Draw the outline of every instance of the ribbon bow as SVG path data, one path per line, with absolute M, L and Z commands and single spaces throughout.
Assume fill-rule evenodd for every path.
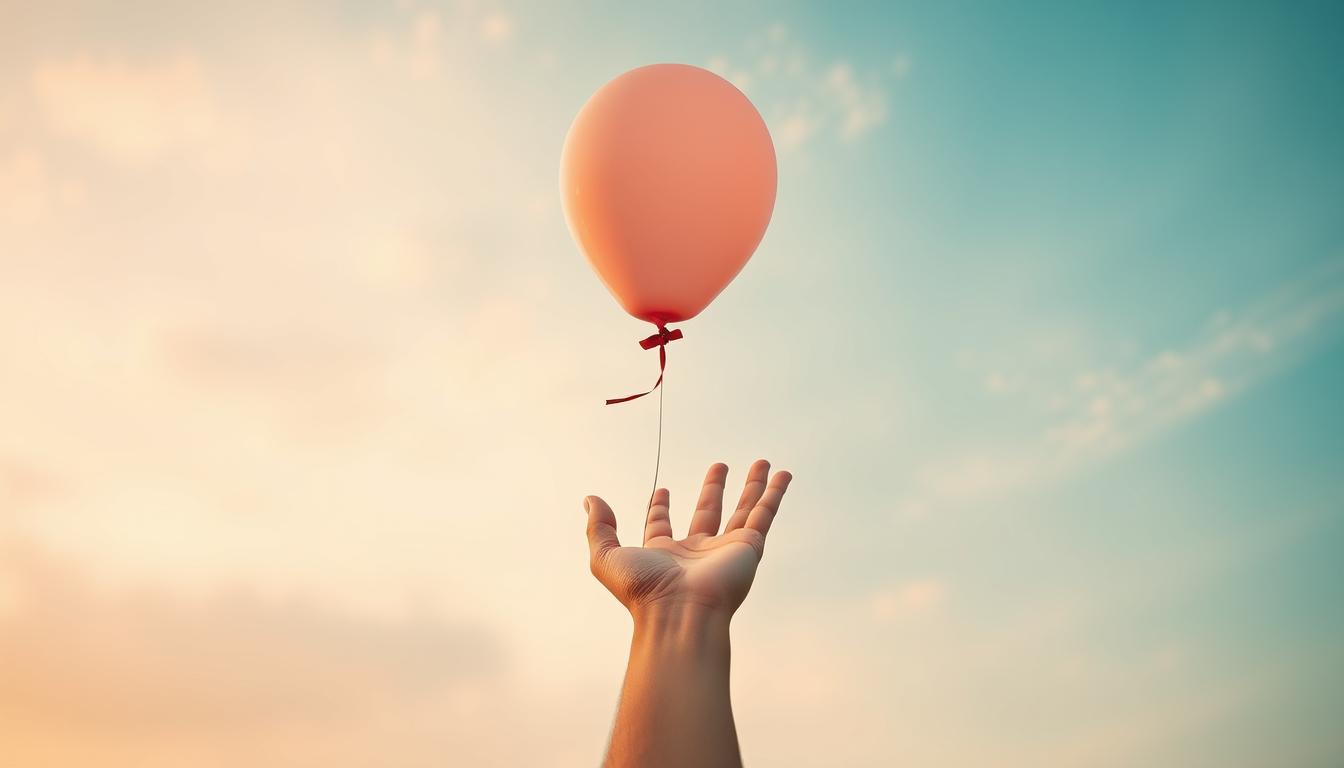
M 624 397 L 605 400 L 607 405 L 625 402 L 645 396 L 656 390 L 662 384 L 666 361 L 665 345 L 674 340 L 683 338 L 682 330 L 678 329 L 669 330 L 664 325 L 658 325 L 658 332 L 640 341 L 640 347 L 646 350 L 658 347 L 660 371 L 659 377 L 651 389 L 645 392 Z

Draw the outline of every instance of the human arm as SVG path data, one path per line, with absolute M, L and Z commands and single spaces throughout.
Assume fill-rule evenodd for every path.
M 719 532 L 728 467 L 717 463 L 708 470 L 687 537 L 673 540 L 667 489 L 657 489 L 651 502 L 642 547 L 622 547 L 617 539 L 615 514 L 598 496 L 586 497 L 591 568 L 595 576 L 627 607 L 635 624 L 630 657 L 605 765 L 614 768 L 677 766 L 733 767 L 741 765 L 729 694 L 730 618 L 748 594 L 764 549 L 765 538 L 792 476 L 783 470 L 769 477 L 770 464 L 762 460 L 753 464 L 735 512 Z

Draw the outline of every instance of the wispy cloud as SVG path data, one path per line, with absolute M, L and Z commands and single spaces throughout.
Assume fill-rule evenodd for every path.
M 1211 410 L 1256 385 L 1267 376 L 1299 359 L 1316 339 L 1340 330 L 1339 316 L 1344 307 L 1344 262 L 1337 262 L 1297 282 L 1281 288 L 1239 311 L 1218 313 L 1188 346 L 1167 348 L 1151 354 L 1137 366 L 1081 370 L 1045 393 L 1023 389 L 1011 375 L 996 370 L 985 377 L 984 388 L 1000 397 L 1039 398 L 1049 403 L 1050 416 L 1035 437 L 1006 447 L 988 446 L 928 464 L 920 471 L 918 491 L 901 507 L 904 515 L 918 518 L 938 508 L 976 502 L 995 494 L 1042 482 L 1150 439 L 1191 418 Z
M 754 99 L 769 124 L 777 145 L 783 153 L 797 151 L 815 137 L 828 136 L 840 141 L 850 142 L 866 137 L 887 121 L 889 92 L 894 83 L 907 75 L 911 66 L 908 55 L 896 55 L 889 67 L 859 68 L 844 59 L 821 61 L 811 48 L 792 34 L 786 25 L 777 23 L 748 39 L 739 54 L 713 56 L 705 66 L 728 79 Z
M 839 127 L 839 135 L 846 140 L 854 140 L 864 135 L 886 120 L 886 93 L 878 87 L 865 87 L 858 82 L 851 66 L 842 61 L 831 67 L 826 76 L 827 91 L 839 107 L 842 117 Z

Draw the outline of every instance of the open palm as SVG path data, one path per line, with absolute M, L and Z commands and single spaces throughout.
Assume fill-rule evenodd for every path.
M 792 476 L 784 470 L 769 478 L 770 464 L 760 459 L 751 466 L 738 506 L 721 533 L 719 532 L 728 467 L 722 463 L 710 466 L 686 538 L 673 540 L 669 513 L 670 495 L 667 489 L 655 490 L 644 531 L 644 546 L 621 546 L 617 537 L 615 515 L 603 500 L 593 495 L 586 498 L 592 573 L 631 611 L 653 604 L 692 604 L 731 612 L 739 606 L 748 593 L 764 550 L 765 538 Z

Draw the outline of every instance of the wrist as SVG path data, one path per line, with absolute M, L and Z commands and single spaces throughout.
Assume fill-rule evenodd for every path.
M 630 611 L 634 624 L 634 641 L 636 645 L 653 646 L 670 650 L 701 651 L 727 650 L 732 611 L 690 602 L 660 601 L 632 607 Z

